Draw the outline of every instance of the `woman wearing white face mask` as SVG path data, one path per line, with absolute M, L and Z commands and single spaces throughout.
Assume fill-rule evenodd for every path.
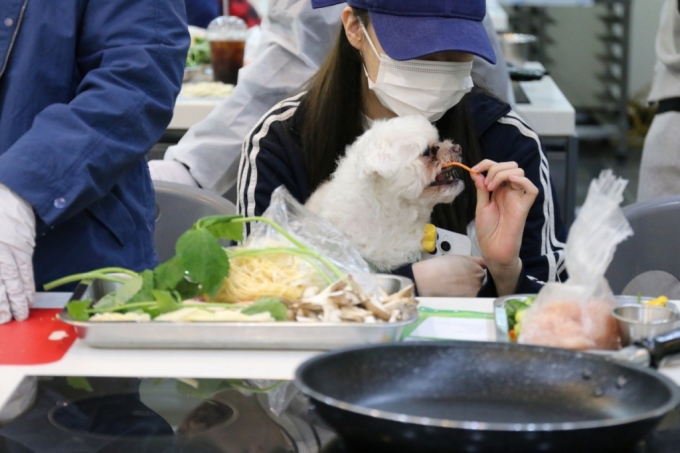
M 259 215 L 268 207 L 272 191 L 282 184 L 303 204 L 315 189 L 334 172 L 337 160 L 373 120 L 416 114 L 424 116 L 434 123 L 442 139 L 449 138 L 460 144 L 463 150 L 463 162 L 486 174 L 475 181 L 465 175 L 466 190 L 450 205 L 436 206 L 431 221 L 438 227 L 470 236 L 478 245 L 476 257 L 448 255 L 404 266 L 398 273 L 414 278 L 421 296 L 491 296 L 520 292 L 537 292 L 543 282 L 554 281 L 565 277 L 563 250 L 566 232 L 560 219 L 550 182 L 547 161 L 537 137 L 506 104 L 474 88 L 470 76 L 473 54 L 495 63 L 494 53 L 482 23 L 485 13 L 485 0 L 350 0 L 342 13 L 342 28 L 334 48 L 305 91 L 293 96 L 274 107 L 250 133 L 244 144 L 238 183 L 238 208 L 242 214 Z M 342 0 L 311 0 L 314 7 L 330 6 Z M 484 267 L 488 269 L 488 278 L 483 285 Z

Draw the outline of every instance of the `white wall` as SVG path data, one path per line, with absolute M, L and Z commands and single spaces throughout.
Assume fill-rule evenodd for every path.
M 548 9 L 550 15 L 557 23 L 548 27 L 548 33 L 555 43 L 548 45 L 548 55 L 554 62 L 549 68 L 553 77 L 572 104 L 578 107 L 596 107 L 600 104 L 595 95 L 601 91 L 603 86 L 595 74 L 602 72 L 605 66 L 595 57 L 606 49 L 596 36 L 605 33 L 605 27 L 597 17 L 605 12 L 603 5 L 596 5 L 592 7 L 552 7 Z M 629 92 L 633 94 L 647 87 L 651 80 L 655 60 L 654 47 L 656 32 L 658 27 L 660 7 L 664 0 L 633 0 L 631 28 Z

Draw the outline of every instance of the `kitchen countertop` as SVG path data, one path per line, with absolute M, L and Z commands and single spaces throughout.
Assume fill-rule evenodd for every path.
M 575 135 L 575 110 L 550 76 L 546 75 L 539 81 L 518 82 L 530 102 L 527 104 L 517 104 L 515 110 L 540 137 L 562 137 Z M 544 69 L 539 62 L 530 62 L 525 64 L 526 69 Z
M 81 340 L 77 340 L 60 361 L 51 364 L 27 366 L 0 366 L 0 407 L 2 407 L 25 376 L 73 376 L 205 378 L 243 378 L 246 374 L 253 379 L 292 379 L 297 366 L 320 351 L 224 350 L 143 350 L 97 349 L 88 347 Z M 485 313 L 493 313 L 493 298 L 418 298 L 421 306 L 436 309 L 471 311 Z M 53 293 L 48 296 L 41 294 L 36 303 L 37 308 L 53 308 L 65 304 L 69 297 L 70 293 Z M 486 333 L 477 331 L 472 336 L 468 333 L 450 336 L 451 339 L 466 340 L 473 338 L 478 340 L 495 341 L 495 333 L 492 319 L 488 319 Z M 662 369 L 663 373 L 680 383 L 680 366 Z
M 180 94 L 176 101 L 172 119 L 167 129 L 185 130 L 189 129 L 192 125 L 202 120 L 222 101 L 227 97 L 212 97 L 206 98 L 192 97 L 184 96 Z

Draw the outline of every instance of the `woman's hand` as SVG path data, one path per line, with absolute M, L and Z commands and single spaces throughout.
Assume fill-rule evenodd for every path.
M 483 160 L 472 169 L 479 174 L 473 176 L 477 190 L 476 225 L 477 237 L 483 257 L 494 280 L 499 295 L 511 294 L 515 290 L 522 265 L 519 255 L 527 215 L 539 192 L 535 185 L 524 176 L 524 171 L 514 162 L 497 163 L 489 160 Z M 487 171 L 486 177 L 480 174 Z
M 451 255 L 445 255 L 413 264 L 412 268 L 419 295 L 425 297 L 476 297 L 481 287 L 485 274 L 484 270 L 485 266 L 483 259 L 471 256 Z

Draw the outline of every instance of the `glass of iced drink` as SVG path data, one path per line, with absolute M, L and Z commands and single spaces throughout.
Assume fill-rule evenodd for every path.
M 208 25 L 207 30 L 206 37 L 210 43 L 211 51 L 211 62 L 214 76 L 214 80 L 229 84 L 236 84 L 239 70 L 243 65 L 243 58 L 247 33 L 247 25 L 243 20 L 235 16 L 221 16 L 216 18 Z

